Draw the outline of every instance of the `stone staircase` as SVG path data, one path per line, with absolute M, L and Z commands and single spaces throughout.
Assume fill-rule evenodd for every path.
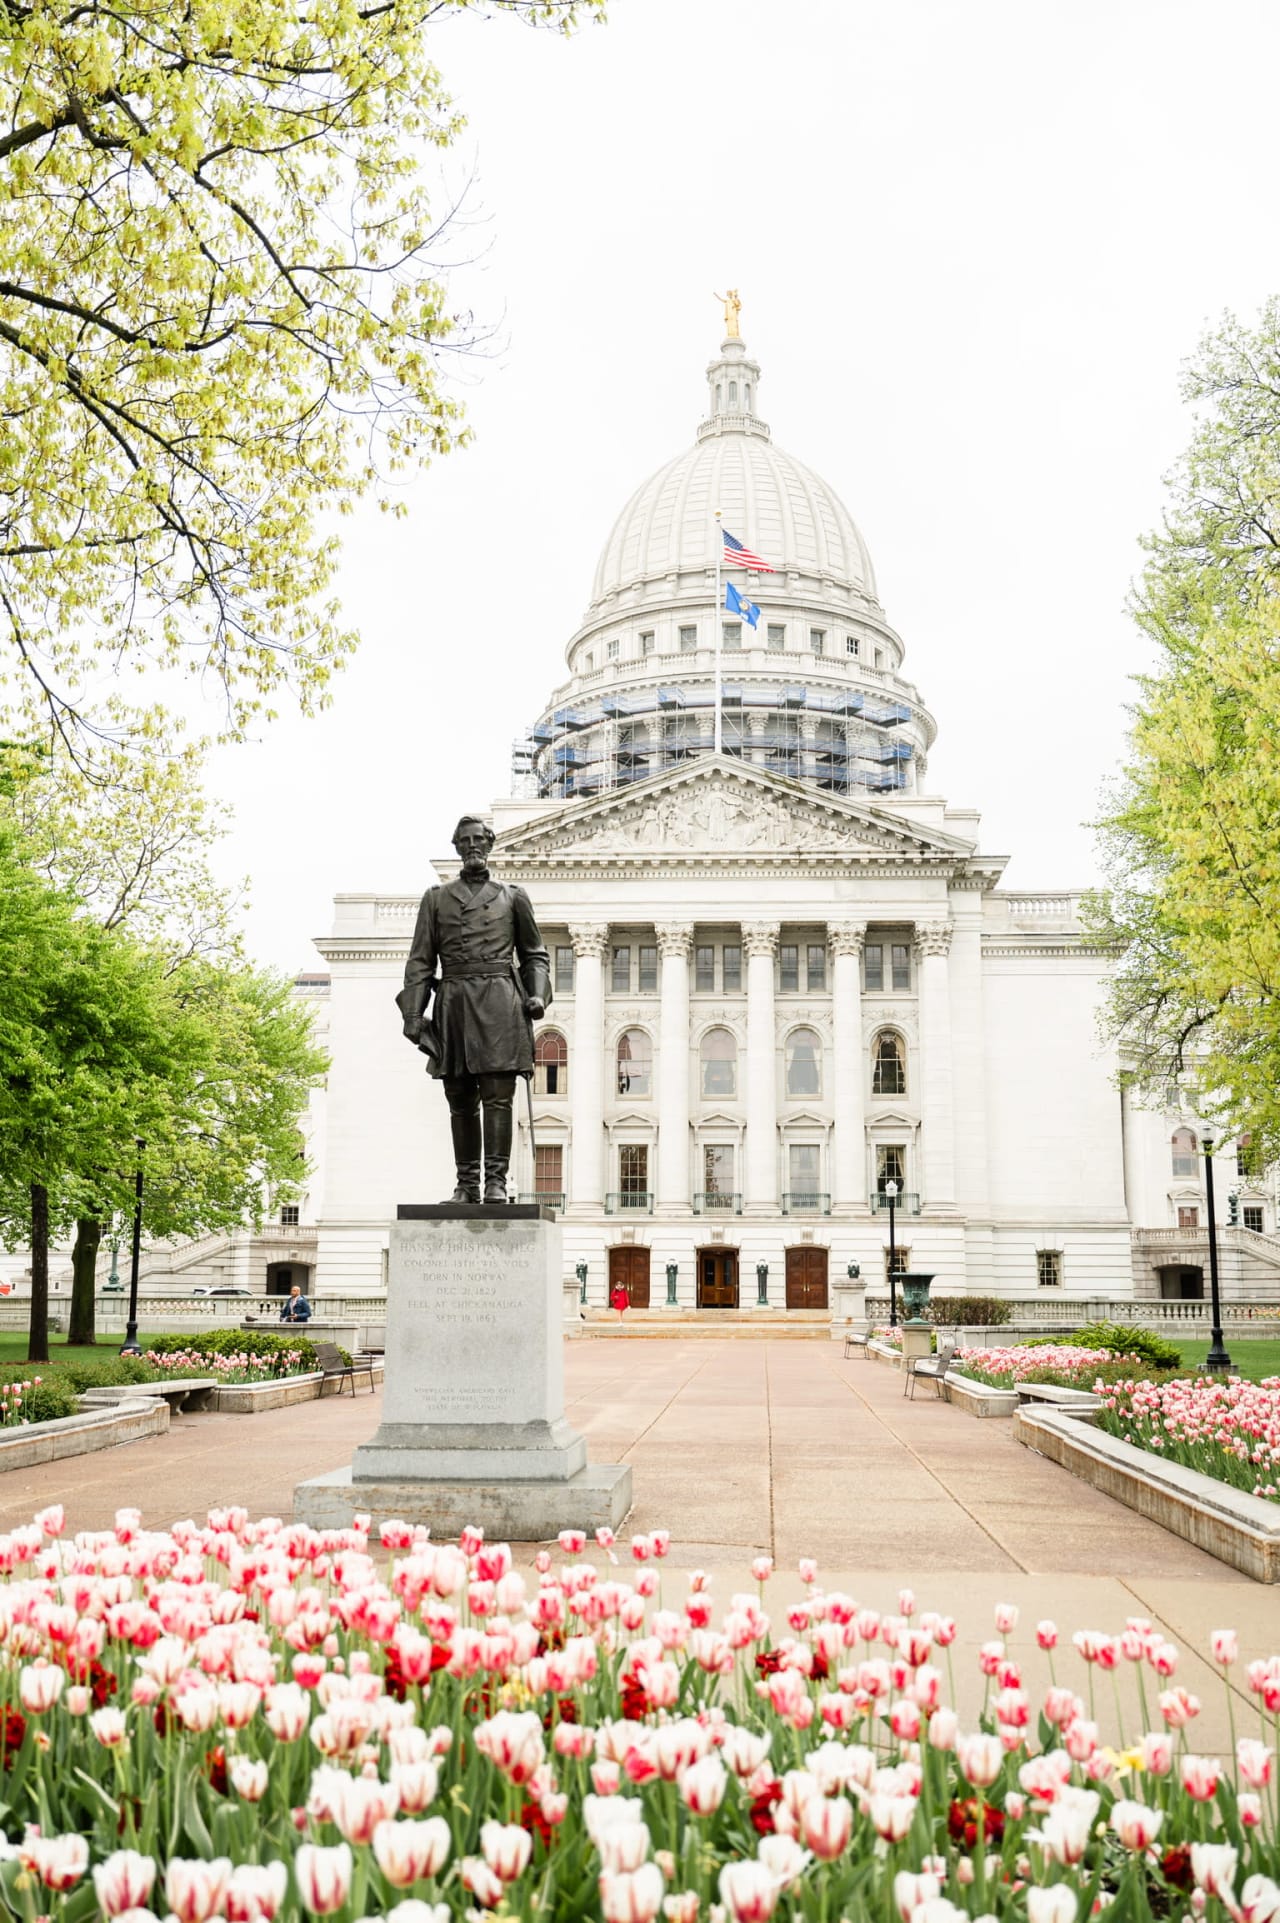
M 827 1310 L 742 1309 L 686 1310 L 669 1308 L 629 1309 L 621 1316 L 601 1306 L 586 1308 L 584 1335 L 605 1339 L 745 1339 L 830 1340 L 831 1315 Z

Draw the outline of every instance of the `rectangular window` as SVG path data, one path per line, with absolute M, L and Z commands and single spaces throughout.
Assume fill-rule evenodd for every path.
M 876 1154 L 876 1176 L 878 1192 L 883 1195 L 886 1191 L 886 1185 L 891 1181 L 896 1182 L 900 1196 L 905 1186 L 905 1146 L 896 1144 L 877 1145 Z
M 697 945 L 695 949 L 695 989 L 704 992 L 713 992 L 715 985 L 715 951 L 713 946 Z
M 735 993 L 741 991 L 742 961 L 742 950 L 740 944 L 725 944 L 722 950 L 722 985 L 724 993 Z
M 864 948 L 864 986 L 867 992 L 878 992 L 884 989 L 884 947 L 878 943 L 867 943 Z
M 1245 1204 L 1242 1209 L 1242 1215 L 1243 1225 L 1245 1229 L 1259 1234 L 1263 1233 L 1264 1219 L 1264 1214 L 1262 1206 Z
M 807 988 L 809 992 L 823 991 L 826 985 L 826 950 L 822 944 L 808 944 L 806 951 L 806 972 Z
M 883 667 L 883 650 L 878 647 L 875 649 L 874 664 L 877 668 Z
M 560 1195 L 564 1193 L 563 1167 L 563 1146 L 559 1144 L 537 1144 L 535 1150 L 534 1190 L 536 1195 Z
M 614 993 L 629 993 L 631 977 L 631 950 L 629 945 L 614 946 L 612 953 L 611 988 Z
M 697 647 L 697 625 L 681 625 L 678 631 L 679 651 L 685 653 L 695 652 Z
M 784 651 L 786 630 L 784 624 L 767 624 L 767 648 L 771 651 Z
M 851 635 L 846 635 L 846 652 L 848 656 L 857 657 L 859 653 L 859 638 Z
M 899 1278 L 910 1271 L 910 1249 L 895 1241 L 891 1265 L 889 1248 L 886 1246 L 884 1250 L 885 1280 L 887 1285 L 890 1273 Z
M 742 624 L 736 621 L 722 623 L 722 635 L 723 647 L 728 650 L 737 650 L 742 648 Z
M 573 993 L 574 985 L 574 951 L 572 945 L 556 945 L 554 952 L 554 991 L 557 996 Z
M 618 660 L 620 652 L 620 640 L 617 638 L 610 638 L 607 643 L 607 655 L 609 660 Z
M 655 993 L 658 987 L 658 951 L 657 946 L 641 944 L 638 953 L 638 987 L 640 993 Z
M 300 1221 L 300 1206 L 295 1204 L 281 1206 L 280 1221 L 282 1226 L 298 1226 Z
M 820 1167 L 820 1147 L 816 1144 L 791 1144 L 788 1151 L 789 1163 L 789 1191 L 793 1197 L 816 1196 L 819 1191 Z
M 809 632 L 809 646 L 812 653 L 819 655 L 824 652 L 825 642 L 825 630 L 813 628 Z
M 640 650 L 643 657 L 655 653 L 656 640 L 654 631 L 642 631 L 639 636 Z
M 799 992 L 799 949 L 797 944 L 782 944 L 779 951 L 780 959 L 780 992 Z
M 1198 1227 L 1198 1205 L 1180 1205 L 1177 1210 L 1177 1227 L 1193 1229 Z
M 1061 1287 L 1062 1277 L 1062 1255 L 1060 1251 L 1050 1250 L 1038 1250 L 1036 1254 L 1037 1282 L 1039 1287 Z
M 734 1149 L 732 1145 L 717 1145 L 705 1144 L 703 1150 L 704 1193 L 709 1197 L 728 1197 L 732 1195 L 734 1184 Z
M 910 949 L 908 944 L 891 944 L 891 955 L 892 987 L 895 991 L 909 990 L 911 985 L 910 964 Z
M 619 1150 L 620 1193 L 625 1197 L 638 1197 L 648 1193 L 648 1146 L 643 1144 L 622 1144 Z

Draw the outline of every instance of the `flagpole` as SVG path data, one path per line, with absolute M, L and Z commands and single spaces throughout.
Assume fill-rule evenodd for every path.
M 721 509 L 715 510 L 716 567 L 715 667 L 714 704 L 714 728 L 713 741 L 715 754 L 722 754 L 722 660 L 723 616 L 721 607 L 722 593 L 722 577 L 723 540 L 721 525 Z

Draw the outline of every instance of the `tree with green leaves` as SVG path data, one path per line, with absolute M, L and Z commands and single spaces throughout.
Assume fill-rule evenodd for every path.
M 1200 1111 L 1232 1135 L 1248 1134 L 1256 1160 L 1280 1158 L 1280 302 L 1272 301 L 1252 329 L 1232 318 L 1206 339 L 1186 374 L 1184 394 L 1198 412 L 1190 447 L 1171 477 L 1165 525 L 1147 540 L 1148 560 L 1135 600 L 1136 619 L 1159 652 L 1157 669 L 1140 680 L 1127 766 L 1099 826 L 1108 888 L 1091 903 L 1091 922 L 1118 953 L 1108 1012 L 1132 1080 L 1149 1090 L 1192 1085 Z
M 172 970 L 163 951 L 138 944 L 122 928 L 106 929 L 37 873 L 11 823 L 0 817 L 0 1232 L 10 1244 L 28 1242 L 32 1252 L 31 1358 L 47 1360 L 48 1247 L 79 1218 L 132 1213 L 135 1168 L 144 1170 L 145 1230 L 162 1238 L 237 1227 L 260 1219 L 267 1195 L 298 1183 L 297 1122 L 310 1090 L 324 1073 L 324 1056 L 311 1039 L 307 1012 L 291 994 L 290 985 L 239 964 L 196 959 Z
M 0 674 L 9 735 L 56 734 L 76 758 L 92 760 L 94 738 L 130 735 L 138 720 L 115 695 L 99 696 L 123 667 L 182 667 L 221 686 L 230 734 L 290 687 L 304 709 L 314 708 L 354 643 L 333 598 L 337 518 L 366 496 L 397 512 L 396 477 L 457 445 L 461 418 L 441 376 L 442 358 L 466 345 L 469 319 L 451 310 L 440 261 L 444 218 L 429 207 L 431 157 L 454 141 L 462 123 L 429 50 L 434 26 L 460 12 L 509 14 L 567 30 L 601 0 L 197 0 L 86 0 L 74 8 L 0 4 Z

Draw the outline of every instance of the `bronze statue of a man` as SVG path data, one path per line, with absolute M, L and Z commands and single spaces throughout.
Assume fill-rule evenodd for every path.
M 516 1078 L 533 1074 L 532 1021 L 540 1019 L 551 1000 L 549 957 L 525 890 L 492 881 L 486 860 L 496 837 L 479 817 L 465 816 L 452 836 L 462 869 L 456 881 L 429 889 L 422 897 L 402 987 L 397 997 L 406 1037 L 426 1055 L 429 1074 L 443 1080 L 450 1111 L 456 1174 L 454 1202 L 505 1204 L 513 1134 L 513 1103 Z

